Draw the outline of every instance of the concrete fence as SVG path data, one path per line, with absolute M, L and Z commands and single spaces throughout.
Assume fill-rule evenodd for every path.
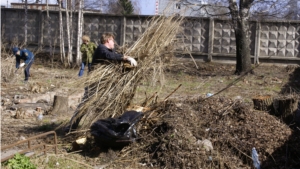
M 179 40 L 177 44 L 177 51 L 184 53 L 189 50 L 194 58 L 211 61 L 216 60 L 235 60 L 236 45 L 235 44 L 235 37 L 230 20 L 226 20 L 209 18 L 205 18 L 187 17 L 182 26 L 184 31 L 184 35 L 178 35 Z M 267 20 L 262 22 L 254 21 L 250 21 L 250 48 L 253 61 L 259 59 L 260 62 L 285 63 L 300 64 L 300 55 L 299 51 L 300 47 L 299 43 L 300 39 L 300 21 L 281 21 Z M 116 34 L 116 42 L 121 45 L 131 44 L 140 37 L 147 28 L 150 22 L 151 16 L 141 16 L 137 15 L 125 16 L 110 15 L 94 13 L 84 13 L 84 17 L 83 34 L 90 36 L 92 41 L 99 43 L 101 34 L 105 32 L 112 32 Z M 59 48 L 59 11 L 50 11 L 48 16 L 46 11 L 34 10 L 28 10 L 27 37 L 27 42 L 29 46 L 37 46 L 45 48 L 55 47 Z M 2 42 L 24 42 L 24 9 L 1 9 L 1 38 Z M 76 46 L 77 36 L 77 23 L 78 13 L 72 13 L 73 18 L 71 34 L 73 46 Z M 65 28 L 64 30 L 65 44 L 67 44 L 67 33 Z M 63 14 L 63 26 L 66 27 L 65 14 Z

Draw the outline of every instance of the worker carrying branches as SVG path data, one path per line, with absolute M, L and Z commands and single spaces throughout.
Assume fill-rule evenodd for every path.
M 25 67 L 24 72 L 25 76 L 24 83 L 27 83 L 30 76 L 30 68 L 34 60 L 34 56 L 32 52 L 27 49 L 20 49 L 17 47 L 13 47 L 12 50 L 14 56 L 15 54 L 16 60 L 16 65 L 17 71 L 16 69 L 15 73 L 17 72 L 19 68 Z M 20 63 L 22 59 L 23 60 L 25 61 L 22 63 Z
M 91 74 L 89 74 L 89 76 L 93 76 L 93 71 L 97 71 L 97 68 L 104 65 L 108 65 L 112 63 L 121 63 L 121 61 L 129 61 L 132 67 L 136 67 L 137 63 L 135 59 L 129 56 L 117 53 L 114 50 L 115 46 L 114 35 L 111 33 L 104 33 L 101 37 L 100 42 L 101 40 L 101 43 L 97 48 L 95 52 L 93 57 Z M 88 104 L 89 102 L 93 102 L 92 100 L 97 94 L 98 83 L 92 83 L 86 87 L 85 88 L 85 92 L 82 101 L 78 106 L 73 116 L 70 121 L 68 126 L 65 128 L 65 132 L 69 132 L 72 130 L 76 130 L 82 118 L 86 113 L 86 109 L 83 107 L 89 107 L 84 104 Z

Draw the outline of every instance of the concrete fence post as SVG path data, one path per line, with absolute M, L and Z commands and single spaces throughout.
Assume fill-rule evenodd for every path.
M 43 44 L 43 40 L 44 34 L 43 35 L 44 25 L 44 18 L 43 11 L 39 11 L 39 27 L 38 31 L 39 29 L 38 33 L 39 31 L 38 44 L 38 48 L 42 48 Z
M 208 48 L 208 52 L 207 61 L 210 62 L 212 61 L 213 48 L 214 32 L 214 19 L 212 18 L 210 18 L 209 25 L 209 33 Z
M 121 32 L 120 36 L 121 34 L 120 38 L 121 36 L 120 42 L 120 46 L 124 46 L 126 41 L 125 36 L 126 38 L 126 17 L 124 16 L 122 17 L 121 26 L 121 30 L 120 34 Z
M 256 29 L 255 44 L 254 59 L 254 64 L 259 64 L 259 60 L 260 44 L 260 37 L 261 23 L 257 21 L 256 22 Z

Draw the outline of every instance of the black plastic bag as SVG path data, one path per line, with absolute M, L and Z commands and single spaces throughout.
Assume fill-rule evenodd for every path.
M 131 143 L 136 140 L 137 136 L 136 130 L 135 128 L 135 124 L 142 118 L 143 114 L 142 112 L 130 111 L 128 111 L 118 118 L 111 118 L 103 119 L 99 120 L 92 124 L 91 129 L 91 133 L 94 137 L 97 143 L 102 146 L 109 147 L 122 147 L 127 145 Z

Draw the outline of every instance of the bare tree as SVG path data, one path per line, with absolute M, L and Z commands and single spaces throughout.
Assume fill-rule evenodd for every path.
M 108 4 L 107 13 L 116 14 L 125 15 L 129 15 L 134 13 L 134 7 L 130 0 L 110 0 Z
M 274 0 L 266 1 L 268 0 L 258 1 L 256 0 L 253 4 L 251 10 L 251 15 L 250 13 L 251 18 L 254 18 L 259 20 L 268 19 L 277 19 L 275 20 L 282 19 L 291 19 L 297 12 L 297 0 L 288 0 L 284 1 Z
M 101 12 L 102 13 L 117 14 L 121 15 L 134 14 L 140 14 L 140 7 L 139 0 L 87 0 L 86 2 L 85 0 L 84 7 L 82 7 L 86 10 L 97 10 Z
M 64 42 L 64 35 L 63 31 L 64 31 L 63 27 L 62 16 L 62 7 L 61 3 L 62 5 L 61 1 L 63 0 L 59 0 L 59 23 L 60 39 L 60 50 L 61 60 L 64 64 L 66 62 L 65 57 Z
M 241 0 L 239 5 L 236 0 L 229 0 L 229 7 L 230 13 L 232 17 L 233 27 L 235 31 L 236 45 L 236 72 L 234 73 L 238 74 L 250 71 L 251 69 L 250 45 L 249 26 L 249 13 L 251 5 L 251 4 L 255 0 Z
M 137 0 L 86 0 L 83 5 L 83 9 L 85 10 L 89 10 L 98 11 L 101 13 L 117 14 L 122 15 L 126 10 L 124 4 L 124 2 L 129 2 L 130 6 L 132 6 L 134 10 L 133 12 L 130 12 L 130 14 L 140 14 L 140 7 L 141 9 L 139 2 L 141 1 Z M 122 4 L 123 2 L 123 6 Z M 77 2 L 78 4 L 78 1 Z
M 278 18 L 284 18 L 289 11 L 283 13 L 284 9 L 287 9 L 289 2 L 294 0 L 283 1 L 281 0 L 213 0 L 208 2 L 211 4 L 200 4 L 196 5 L 199 6 L 197 10 L 205 10 L 208 16 L 226 16 L 230 17 L 232 22 L 232 26 L 235 32 L 236 46 L 236 69 L 235 73 L 238 74 L 249 72 L 251 69 L 250 43 L 249 26 L 249 21 L 252 16 L 259 16 Z M 196 0 L 180 0 L 182 4 L 187 6 L 195 4 Z M 221 11 L 215 9 L 222 9 Z
M 132 13 L 137 14 L 141 14 L 141 10 L 140 1 L 138 0 L 131 0 L 131 2 L 134 8 L 134 12 Z
M 79 65 L 81 62 L 81 56 L 80 47 L 83 27 L 83 9 L 82 7 L 84 3 L 84 0 L 79 0 L 79 2 L 78 7 L 79 5 L 78 12 L 78 31 L 77 42 L 76 47 L 77 45 L 77 50 L 76 63 Z
M 65 7 L 66 11 L 65 10 L 66 14 L 66 20 L 67 34 L 68 50 L 67 57 L 68 63 L 69 67 L 72 62 L 72 53 L 71 40 L 70 31 L 71 27 L 70 23 L 71 21 L 72 23 L 72 19 L 70 22 L 69 10 L 70 8 L 71 10 L 71 4 L 68 3 L 68 0 L 64 2 L 66 2 L 66 9 Z
M 107 6 L 109 1 L 107 0 L 84 0 L 86 1 L 82 2 L 82 8 L 86 10 L 92 10 L 101 11 L 99 12 L 104 13 L 104 10 L 106 6 Z

